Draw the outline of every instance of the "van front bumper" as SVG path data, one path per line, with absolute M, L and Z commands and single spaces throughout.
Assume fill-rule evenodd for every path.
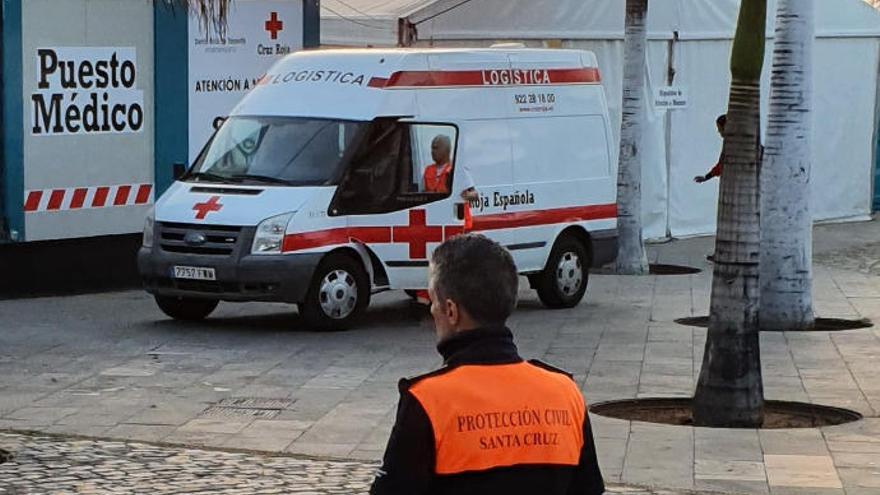
M 298 303 L 304 300 L 316 267 L 322 257 L 322 253 L 275 255 L 209 256 L 167 252 L 155 245 L 151 248 L 140 248 L 138 255 L 138 266 L 145 289 L 151 294 L 231 301 L 257 301 Z M 208 281 L 173 278 L 174 266 L 206 267 L 215 269 L 216 280 Z

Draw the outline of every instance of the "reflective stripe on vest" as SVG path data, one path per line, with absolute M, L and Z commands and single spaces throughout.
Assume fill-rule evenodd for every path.
M 412 386 L 410 391 L 423 407 L 430 419 L 434 434 L 436 459 L 435 470 L 436 474 L 451 474 L 524 464 L 577 465 L 583 443 L 584 401 L 575 383 L 565 375 L 549 371 L 526 362 L 506 365 L 464 365 L 445 373 L 423 379 Z

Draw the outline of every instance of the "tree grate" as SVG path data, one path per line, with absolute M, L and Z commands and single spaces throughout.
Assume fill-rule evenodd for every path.
M 261 419 L 272 419 L 279 415 L 281 411 L 287 408 L 293 404 L 294 400 L 289 399 L 271 398 L 249 397 L 231 397 L 222 399 L 218 403 L 208 406 L 199 416 L 216 417 L 249 417 Z
M 294 400 L 290 399 L 282 398 L 243 397 L 228 397 L 220 400 L 216 405 L 239 408 L 268 409 L 285 409 L 289 407 L 293 404 Z

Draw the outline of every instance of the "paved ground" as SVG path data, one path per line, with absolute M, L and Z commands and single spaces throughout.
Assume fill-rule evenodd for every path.
M 0 428 L 223 448 L 234 448 L 370 461 L 380 458 L 394 416 L 397 378 L 423 372 L 439 364 L 426 315 L 397 293 L 378 295 L 362 329 L 326 334 L 308 332 L 288 307 L 268 304 L 222 305 L 214 317 L 196 325 L 165 320 L 144 293 L 132 291 L 82 296 L 0 301 Z M 855 424 L 820 429 L 765 431 L 668 427 L 593 417 L 603 471 L 609 481 L 677 488 L 749 493 L 853 495 L 880 494 L 880 381 L 877 377 L 880 333 L 877 328 L 845 332 L 761 335 L 766 397 L 851 407 L 868 417 Z M 702 357 L 705 330 L 675 325 L 673 319 L 708 312 L 710 273 L 691 276 L 641 277 L 593 276 L 587 302 L 572 310 L 544 311 L 533 294 L 526 291 L 511 324 L 524 356 L 540 358 L 573 371 L 590 402 L 634 397 L 691 395 Z M 815 300 L 819 316 L 880 319 L 880 279 L 875 272 L 880 256 L 880 222 L 818 227 L 816 235 Z M 693 239 L 654 246 L 651 250 L 655 261 L 707 267 L 704 257 L 711 249 L 711 239 Z
M 51 493 L 103 494 L 107 493 L 198 494 L 297 494 L 301 495 L 336 494 L 366 494 L 376 468 L 376 464 L 356 461 L 333 461 L 305 459 L 288 456 L 271 456 L 240 452 L 179 448 L 127 442 L 113 442 L 82 439 L 68 440 L 47 437 L 0 434 L 0 444 L 15 450 L 16 454 L 12 461 L 0 465 L 0 494 Z M 680 491 L 619 486 L 609 486 L 608 493 L 631 495 L 685 495 Z

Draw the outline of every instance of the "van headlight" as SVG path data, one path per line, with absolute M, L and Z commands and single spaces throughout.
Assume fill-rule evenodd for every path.
M 151 207 L 146 217 L 143 231 L 142 244 L 143 247 L 149 248 L 153 246 L 154 239 L 155 221 L 155 210 Z
M 257 227 L 251 251 L 252 254 L 277 254 L 281 252 L 284 236 L 289 222 L 293 215 L 293 212 L 271 217 L 262 221 Z

